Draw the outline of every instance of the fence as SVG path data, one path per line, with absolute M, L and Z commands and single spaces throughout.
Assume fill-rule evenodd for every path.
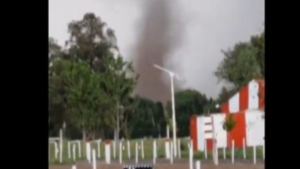
M 220 148 L 211 152 L 207 151 L 199 152 L 194 152 L 191 148 L 191 143 L 189 138 L 179 138 L 174 145 L 171 139 L 148 139 L 126 140 L 119 140 L 121 142 L 105 140 L 107 141 L 99 140 L 95 140 L 88 142 L 83 142 L 79 140 L 64 140 L 61 149 L 59 149 L 59 154 L 63 157 L 62 161 L 57 161 L 58 155 L 55 155 L 53 142 L 48 144 L 51 144 L 49 155 L 52 160 L 50 163 L 60 162 L 69 163 L 73 163 L 77 161 L 87 160 L 91 165 L 93 162 L 93 157 L 96 160 L 103 160 L 106 164 L 114 163 L 125 164 L 129 162 L 134 163 L 137 165 L 141 162 L 141 160 L 150 162 L 150 164 L 155 164 L 162 161 L 172 164 L 179 159 L 187 159 L 193 168 L 194 164 L 193 160 L 206 160 L 213 159 L 214 163 L 218 164 L 219 159 L 230 160 L 233 165 L 236 161 L 234 160 L 251 159 L 255 165 L 258 159 L 264 159 L 264 146 L 260 147 L 256 146 L 250 147 L 243 147 L 243 149 L 236 149 L 232 145 L 230 149 L 226 148 Z M 95 157 L 92 155 L 95 154 Z

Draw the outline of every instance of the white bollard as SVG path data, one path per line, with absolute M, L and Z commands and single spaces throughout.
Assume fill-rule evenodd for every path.
M 256 164 L 256 146 L 254 144 L 253 149 L 253 164 Z
M 55 159 L 58 159 L 58 156 L 59 150 L 57 142 L 55 140 L 54 144 L 54 148 L 55 150 L 54 151 L 55 155 Z
M 232 144 L 231 151 L 232 149 L 231 154 L 232 164 L 234 164 L 234 140 L 232 140 Z
M 72 144 L 73 156 L 73 160 L 75 163 L 76 159 L 76 148 L 75 144 Z
M 141 154 L 143 160 L 144 158 L 144 140 L 142 138 L 141 143 Z
M 170 163 L 173 164 L 173 160 L 174 152 L 173 154 L 174 149 L 173 145 L 174 147 L 174 145 L 172 141 L 170 143 Z
M 168 159 L 170 158 L 170 142 L 168 138 L 165 142 L 165 158 Z
M 180 145 L 180 140 L 179 138 L 177 142 L 178 144 L 178 157 L 181 158 L 181 145 L 180 147 L 181 143 Z
M 243 138 L 243 156 L 245 160 L 246 158 L 246 149 L 245 138 Z
M 217 140 L 215 139 L 213 139 L 213 158 L 215 165 L 218 165 L 218 151 Z
M 48 163 L 49 165 L 51 160 L 50 157 L 50 144 L 48 144 Z
M 218 153 L 218 149 L 217 140 L 215 143 L 216 148 L 215 149 L 215 153 L 216 163 L 214 164 L 218 165 L 219 157 Z
M 156 162 L 157 155 L 157 151 L 156 148 L 157 150 L 156 141 L 155 139 L 153 142 L 153 164 L 157 163 Z
M 122 164 L 122 141 L 120 141 L 119 144 L 119 163 Z
M 207 152 L 207 142 L 205 138 L 204 140 L 204 151 L 205 159 L 209 158 L 208 157 Z
M 223 158 L 225 161 L 226 157 L 226 147 L 224 145 L 223 150 Z
M 193 145 L 191 140 L 189 146 L 188 144 L 189 152 L 189 169 L 193 169 Z
M 99 160 L 101 157 L 101 139 L 97 140 L 97 153 Z
M 91 163 L 91 144 L 88 140 L 86 143 L 86 157 L 89 163 Z
M 67 143 L 68 148 L 67 146 L 68 150 L 68 159 L 72 158 L 71 157 L 71 142 L 69 140 Z
M 80 159 L 81 157 L 81 143 L 78 139 L 77 143 L 78 145 L 78 153 Z
M 111 160 L 111 147 L 110 149 L 111 145 L 110 141 L 105 141 L 105 160 L 106 164 L 110 164 Z
M 59 148 L 60 158 L 60 163 L 64 162 L 63 161 L 63 131 L 61 128 L 59 132 L 60 137 L 59 144 L 60 144 Z
M 50 156 L 50 149 L 52 143 L 54 147 L 54 151 L 55 161 L 58 157 L 58 151 L 59 153 L 58 148 L 56 141 L 51 142 L 53 141 L 49 142 L 48 146 L 49 158 L 49 163 L 51 159 L 50 158 L 51 154 Z
M 112 148 L 113 146 L 113 158 L 116 158 L 116 141 L 114 139 L 113 144 Z
M 166 129 L 167 131 L 166 130 L 167 135 L 167 139 L 171 138 L 169 137 L 170 135 L 170 131 L 169 126 L 168 124 Z
M 265 158 L 265 142 L 263 142 L 262 149 L 263 157 L 263 161 Z
M 138 143 L 136 141 L 135 146 L 135 152 L 136 150 L 135 155 L 135 160 L 137 165 L 138 163 Z
M 76 165 L 72 165 L 72 169 L 77 169 Z
M 93 149 L 92 152 L 92 165 L 93 167 L 91 168 L 96 169 L 96 150 Z
M 195 163 L 195 168 L 197 169 L 201 169 L 201 164 L 200 160 L 197 160 Z
M 127 151 L 128 159 L 131 159 L 131 149 L 130 142 L 131 141 L 127 140 Z

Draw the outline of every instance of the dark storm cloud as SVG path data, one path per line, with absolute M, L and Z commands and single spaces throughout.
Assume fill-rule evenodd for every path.
M 169 2 L 171 1 L 161 0 L 148 0 L 144 5 L 143 12 L 144 10 L 143 16 L 141 22 L 139 26 L 141 31 L 138 37 L 137 45 L 136 50 L 136 57 L 134 61 L 136 71 L 140 74 L 140 78 L 138 84 L 136 88 L 135 93 L 141 96 L 143 96 L 156 101 L 165 101 L 169 100 L 170 96 L 170 86 L 163 81 L 162 76 L 163 72 L 160 71 L 154 68 L 152 64 L 154 63 L 163 66 L 165 62 L 170 59 L 172 50 L 176 48 L 179 44 L 181 36 L 182 31 L 180 29 L 181 26 L 179 20 L 175 17 L 176 11 L 175 5 Z

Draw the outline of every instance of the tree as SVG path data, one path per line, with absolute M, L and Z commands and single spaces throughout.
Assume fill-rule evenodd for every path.
M 54 39 L 49 38 L 49 62 L 51 63 L 49 66 L 49 101 L 48 105 L 49 113 L 49 128 L 51 131 L 50 130 L 49 134 L 53 131 L 58 131 L 61 127 L 63 123 L 67 118 L 64 105 L 65 103 L 65 87 L 63 84 L 63 78 L 60 76 L 63 70 L 63 65 L 59 63 L 57 59 L 61 58 L 61 47 L 55 43 Z M 52 65 L 54 64 L 53 63 L 57 62 L 57 64 Z
M 65 43 L 70 47 L 69 53 L 74 59 L 78 59 L 80 60 L 87 61 L 94 71 L 101 71 L 102 66 L 101 61 L 103 57 L 111 54 L 111 49 L 118 49 L 116 42 L 116 38 L 113 30 L 109 28 L 105 30 L 104 28 L 108 25 L 93 13 L 86 13 L 82 20 L 77 21 L 73 21 L 68 25 L 68 29 L 70 36 L 69 40 Z
M 133 105 L 133 110 L 132 108 L 133 113 L 130 114 L 128 118 L 128 122 L 124 130 L 127 134 L 126 133 L 126 138 L 138 138 L 148 136 L 157 137 L 163 135 L 165 135 L 165 130 L 160 130 L 165 128 L 166 126 L 166 122 L 164 116 L 163 106 L 161 102 L 154 102 L 151 100 L 138 96 L 134 96 L 133 99 L 134 104 Z
M 115 58 L 112 54 L 107 56 L 102 58 L 104 65 L 102 74 L 105 80 L 101 85 L 102 89 L 107 93 L 108 97 L 114 105 L 114 107 L 109 115 L 107 122 L 113 129 L 117 130 L 119 124 L 119 129 L 116 133 L 116 137 L 119 138 L 119 133 L 121 129 L 125 127 L 124 125 L 128 115 L 130 108 L 131 110 L 130 96 L 132 93 L 137 82 L 138 76 L 134 74 L 134 70 L 131 62 L 125 62 L 121 56 Z
M 224 80 L 229 83 L 234 85 L 234 88 L 239 88 L 246 84 L 254 78 L 264 78 L 264 31 L 261 35 L 252 37 L 251 42 L 241 42 L 236 44 L 233 49 L 230 49 L 226 51 L 222 51 L 225 56 L 224 60 L 220 63 L 215 73 L 219 80 Z
M 120 109 L 120 105 L 125 105 L 120 117 L 121 124 L 126 120 L 125 114 L 130 107 L 130 96 L 136 82 L 137 76 L 134 75 L 134 71 L 132 67 L 132 63 L 124 61 L 121 56 L 113 56 L 112 49 L 119 50 L 116 44 L 116 40 L 113 29 L 105 29 L 106 23 L 92 13 L 86 13 L 82 20 L 71 22 L 68 26 L 70 37 L 66 43 L 67 47 L 63 52 L 53 38 L 49 38 L 49 56 L 51 64 L 49 72 L 49 109 L 51 116 L 58 114 L 62 117 L 58 119 L 69 121 L 69 124 L 73 125 L 78 129 L 83 129 L 90 133 L 95 131 L 97 127 L 101 127 L 100 132 L 106 135 L 102 128 L 107 128 L 107 126 L 112 126 L 116 127 L 116 117 Z M 59 113 L 53 113 L 56 107 L 61 108 Z
M 233 96 L 238 90 L 237 88 L 232 88 L 222 87 L 222 88 L 217 100 L 218 103 L 222 103 L 225 102 Z
M 50 59 L 52 55 L 53 56 L 60 52 L 61 52 L 61 46 L 58 45 L 56 40 L 53 38 L 49 37 L 48 40 L 48 49 L 49 57 Z
M 256 57 L 259 65 L 261 69 L 260 68 L 261 74 L 264 78 L 265 74 L 265 34 L 264 30 L 261 34 L 254 36 L 251 37 L 251 41 L 250 41 L 252 46 L 257 49 L 257 53 Z
M 66 99 L 66 105 L 69 117 L 73 125 L 74 125 L 79 129 L 83 131 L 83 138 L 85 138 L 85 134 L 86 132 L 90 135 L 97 130 L 97 127 L 102 123 L 105 116 L 105 108 L 109 109 L 110 103 L 106 98 L 106 93 L 101 90 L 101 84 L 103 80 L 101 74 L 97 74 L 92 71 L 89 66 L 86 62 L 81 62 L 63 61 L 60 62 L 64 62 L 64 66 L 65 70 L 62 77 L 65 79 L 65 85 L 67 86 Z
M 206 112 L 211 112 L 215 111 L 215 103 L 212 99 L 208 99 L 205 95 L 195 90 L 188 89 L 186 90 L 180 91 L 175 93 L 175 100 L 176 118 L 178 134 L 178 136 L 185 136 L 189 135 L 189 127 L 190 117 L 193 115 L 202 115 Z M 169 125 L 172 126 L 172 121 L 171 119 L 172 117 L 171 102 L 167 102 L 167 109 L 168 115 L 167 117 L 169 121 Z M 172 131 L 172 127 L 170 127 L 171 129 Z

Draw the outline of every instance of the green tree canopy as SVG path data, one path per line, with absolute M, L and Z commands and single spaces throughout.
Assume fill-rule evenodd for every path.
M 264 46 L 265 40 L 265 33 L 264 30 L 261 34 L 252 36 L 248 42 L 240 42 L 236 44 L 233 48 L 226 51 L 222 51 L 225 57 L 221 62 L 215 72 L 216 77 L 221 81 L 224 81 L 233 86 L 231 87 L 223 87 L 220 94 L 218 99 L 220 103 L 224 102 L 236 93 L 239 89 L 245 85 L 251 80 L 255 78 L 264 78 L 265 74 L 265 44 Z
M 110 49 L 118 49 L 116 45 L 116 39 L 112 30 L 106 26 L 105 22 L 102 21 L 92 13 L 86 13 L 82 20 L 71 22 L 68 26 L 70 37 L 67 43 L 67 48 L 63 51 L 53 38 L 49 38 L 49 60 L 51 63 L 49 70 L 49 113 L 52 123 L 67 121 L 69 125 L 74 127 L 74 129 L 83 130 L 89 134 L 94 132 L 98 129 L 102 130 L 102 135 L 106 135 L 104 129 L 116 127 L 116 118 L 119 113 L 119 109 L 120 105 L 124 105 L 124 113 L 131 107 L 131 95 L 136 83 L 137 77 L 134 72 L 131 62 L 124 61 L 121 56 L 115 56 Z M 125 120 L 121 114 L 121 122 Z
M 189 89 L 185 90 L 179 91 L 175 93 L 175 105 L 176 115 L 177 131 L 179 136 L 187 136 L 189 133 L 189 127 L 190 117 L 193 115 L 202 115 L 206 113 L 213 112 L 217 112 L 215 104 L 216 104 L 214 100 L 208 98 L 203 94 L 195 90 Z M 172 115 L 171 103 L 170 100 L 167 104 L 167 120 L 169 123 L 171 131 L 172 129 L 172 119 L 171 121 Z
M 241 42 L 236 44 L 233 49 L 230 49 L 226 51 L 222 51 L 225 56 L 224 60 L 220 63 L 215 73 L 216 76 L 221 80 L 228 82 L 234 86 L 234 88 L 239 88 L 246 84 L 254 78 L 264 78 L 264 32 L 259 35 L 251 37 L 251 41 L 247 42 Z

